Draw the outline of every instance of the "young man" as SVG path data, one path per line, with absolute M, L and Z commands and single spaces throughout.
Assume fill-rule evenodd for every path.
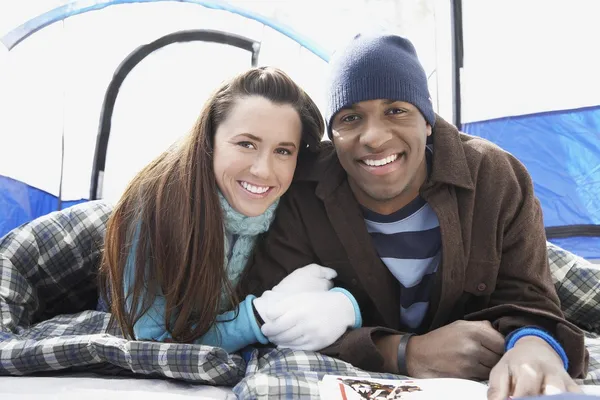
M 424 71 L 409 40 L 396 36 L 358 36 L 345 48 L 338 51 L 331 62 L 329 84 L 328 131 L 333 144 L 325 145 L 314 159 L 297 167 L 295 182 L 281 202 L 276 219 L 262 245 L 258 248 L 243 285 L 246 291 L 258 293 L 273 286 L 293 270 L 314 262 L 337 270 L 337 285 L 350 290 L 357 300 L 362 313 L 364 327 L 351 330 L 322 352 L 368 370 L 402 373 L 414 377 L 454 377 L 490 379 L 490 398 L 497 399 L 556 391 L 578 391 L 571 377 L 582 377 L 588 367 L 582 332 L 563 318 L 549 272 L 542 212 L 527 170 L 515 157 L 484 140 L 463 134 L 433 112 Z M 266 336 L 281 347 L 302 348 L 304 330 L 302 322 L 276 319 L 276 311 L 262 328 Z M 293 301 L 286 301 L 285 306 L 299 308 L 296 315 L 318 313 L 319 302 L 304 295 Z M 299 328 L 288 330 L 295 322 Z

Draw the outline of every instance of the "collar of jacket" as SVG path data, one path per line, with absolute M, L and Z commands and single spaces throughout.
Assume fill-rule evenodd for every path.
M 440 183 L 448 184 L 470 190 L 474 190 L 474 185 L 462 144 L 461 136 L 457 128 L 436 115 L 436 121 L 432 134 L 432 139 L 434 148 L 432 172 L 424 188 Z M 324 199 L 333 193 L 347 178 L 346 173 L 339 162 L 334 148 L 331 142 L 322 142 L 318 151 L 310 154 L 305 154 L 298 164 L 294 179 L 296 181 L 309 181 L 318 182 L 316 194 L 319 198 Z

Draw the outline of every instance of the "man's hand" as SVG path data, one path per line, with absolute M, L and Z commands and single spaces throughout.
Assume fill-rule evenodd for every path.
M 337 275 L 336 271 L 330 268 L 324 267 L 314 263 L 295 270 L 286 277 L 277 285 L 271 290 L 274 292 L 290 294 L 288 293 L 314 292 L 327 291 L 333 287 L 332 279 L 334 279 Z
M 564 368 L 563 362 L 553 348 L 542 339 L 534 336 L 527 336 L 518 340 L 513 348 L 509 350 L 492 370 L 490 375 L 488 395 L 488 400 L 504 400 L 511 397 L 533 396 L 543 394 L 549 395 L 564 392 L 582 392 L 577 384 L 573 381 Z
M 435 378 L 448 377 L 487 380 L 491 370 L 501 358 L 504 351 L 505 341 L 503 335 L 496 331 L 488 321 L 465 321 L 461 320 L 419 336 L 414 336 L 409 340 L 406 351 L 406 363 L 409 376 L 416 378 Z

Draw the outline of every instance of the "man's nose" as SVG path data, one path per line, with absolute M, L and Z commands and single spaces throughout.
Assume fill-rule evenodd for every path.
M 372 149 L 377 149 L 382 146 L 392 138 L 392 133 L 388 126 L 382 122 L 377 119 L 369 119 L 366 124 L 364 132 L 360 135 L 360 143 L 365 146 Z

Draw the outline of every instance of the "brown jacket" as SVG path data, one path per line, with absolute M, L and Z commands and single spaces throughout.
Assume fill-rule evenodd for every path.
M 504 336 L 519 327 L 533 325 L 549 330 L 564 348 L 570 360 L 569 373 L 574 377 L 583 377 L 587 368 L 587 358 L 582 331 L 564 320 L 550 275 L 541 207 L 534 193 L 531 179 L 525 167 L 515 158 L 488 141 L 459 133 L 455 127 L 438 117 L 432 134 L 434 147 L 432 173 L 421 189 L 421 194 L 438 216 L 442 238 L 442 261 L 436 277 L 429 313 L 424 323 L 428 332 L 459 319 L 472 320 L 489 320 Z M 294 182 L 280 203 L 276 218 L 269 232 L 258 247 L 242 281 L 242 292 L 259 294 L 272 287 L 294 270 L 310 263 L 317 263 L 337 270 L 336 286 L 348 289 L 359 302 L 363 318 L 363 328 L 350 331 L 323 352 L 367 370 L 377 371 L 382 369 L 383 359 L 371 337 L 376 332 L 390 332 L 400 327 L 399 284 L 379 258 L 373 246 L 361 212 L 332 146 L 327 144 L 320 153 L 299 163 Z

